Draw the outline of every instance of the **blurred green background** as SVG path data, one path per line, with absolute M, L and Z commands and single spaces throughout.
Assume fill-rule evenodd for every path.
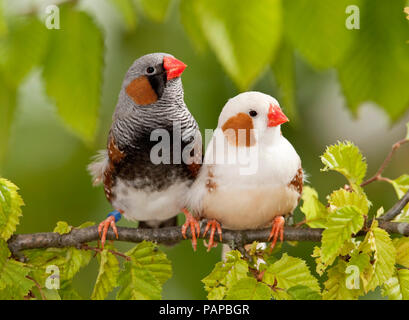
M 16 183 L 25 202 L 19 233 L 50 231 L 60 219 L 75 226 L 87 221 L 100 222 L 111 209 L 101 188 L 93 188 L 85 167 L 98 149 L 104 148 L 113 113 L 124 74 L 135 59 L 149 52 L 168 52 L 189 65 L 182 77 L 186 103 L 202 129 L 216 127 L 219 113 L 227 99 L 247 89 L 258 90 L 277 97 L 291 121 L 282 131 L 299 153 L 308 176 L 308 183 L 318 190 L 321 200 L 334 189 L 346 183 L 340 175 L 320 172 L 321 164 L 319 157 L 328 145 L 347 138 L 359 146 L 369 163 L 369 174 L 374 173 L 394 142 L 404 137 L 409 105 L 409 23 L 403 11 L 407 1 L 354 1 L 298 0 L 290 1 L 268 0 L 253 1 L 215 0 L 102 0 L 56 1 L 60 9 L 60 30 L 49 30 L 43 25 L 47 15 L 45 9 L 52 1 L 1 0 L 0 18 L 0 175 Z M 164 286 L 164 299 L 201 299 L 207 296 L 200 281 L 220 259 L 221 247 L 207 254 L 202 244 L 194 254 L 189 242 L 185 241 L 171 248 L 163 248 L 173 263 L 174 275 Z M 382 206 L 387 209 L 397 200 L 393 189 L 381 181 L 368 186 L 366 190 L 374 205 L 372 211 Z M 83 296 L 89 297 L 97 275 L 97 262 L 94 258 L 92 263 L 75 278 L 74 284 Z M 409 149 L 401 148 L 384 174 L 393 179 L 408 170 Z M 294 247 L 284 243 L 282 250 L 306 259 L 311 269 L 315 270 L 314 260 L 310 257 L 314 243 L 305 242 Z M 356 4 L 360 10 L 360 29 L 348 30 L 345 26 L 346 6 Z M 130 248 L 129 244 L 115 243 L 120 250 Z M 119 226 L 137 226 L 121 219 Z M 302 219 L 298 208 L 294 220 Z M 367 298 L 376 298 L 380 296 L 377 292 Z

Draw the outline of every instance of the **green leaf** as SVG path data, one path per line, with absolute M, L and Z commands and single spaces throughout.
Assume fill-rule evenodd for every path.
M 131 257 L 134 262 L 138 264 L 145 269 L 152 273 L 155 278 L 163 285 L 172 275 L 172 266 L 170 260 L 167 258 L 165 253 L 161 252 L 158 248 L 156 244 L 147 241 L 143 241 L 127 252 L 126 255 Z
M 208 296 L 207 296 L 209 300 L 219 300 L 223 299 L 226 293 L 226 289 L 231 288 L 239 279 L 247 278 L 248 272 L 248 266 L 246 262 L 241 258 L 241 253 L 236 250 L 232 250 L 226 254 L 226 259 L 217 263 L 211 273 L 202 280 L 205 286 L 205 290 L 208 292 Z
M 53 231 L 54 232 L 61 234 L 61 235 L 70 233 L 72 229 L 72 226 L 69 226 L 67 222 L 63 221 L 59 221 Z
M 22 263 L 9 258 L 11 254 L 9 250 L 6 242 L 2 239 L 0 239 L 0 300 L 5 299 L 9 300 L 22 299 L 34 285 L 34 282 L 26 278 L 31 269 Z
M 41 291 L 35 286 L 30 290 L 34 298 L 30 297 L 30 300 L 62 300 L 61 295 L 60 297 L 59 292 L 57 289 L 53 289 L 41 288 Z
M 321 248 L 316 246 L 315 246 L 313 250 L 312 257 L 315 258 L 316 266 L 316 272 L 321 276 L 322 276 L 327 267 L 332 264 L 335 259 L 335 258 L 326 263 L 323 262 L 321 256 Z
M 43 58 L 47 44 L 47 35 L 45 27 L 38 19 L 33 16 L 27 17 L 9 17 L 6 25 L 6 20 L 0 11 L 0 108 L 1 112 L 0 123 L 0 162 L 5 158 L 12 121 L 13 121 L 17 102 L 16 99 L 17 89 L 24 77 L 32 70 L 34 66 L 39 65 Z
M 335 66 L 344 56 L 351 45 L 353 41 L 353 31 L 346 29 L 345 22 L 348 16 L 345 12 L 348 5 L 352 4 L 360 6 L 361 1 L 341 0 L 334 1 L 320 0 L 293 0 L 289 1 L 283 1 L 285 26 L 284 31 L 291 43 L 312 66 L 318 69 L 323 69 Z
M 162 290 L 160 282 L 156 279 L 152 273 L 146 269 L 142 268 L 137 264 L 132 261 L 126 261 L 125 264 L 125 269 L 119 275 L 118 280 L 118 284 L 121 286 L 117 294 L 117 300 L 157 300 L 161 299 L 161 290 Z
M 338 255 L 339 251 L 347 240 L 351 238 L 353 234 L 357 233 L 362 227 L 364 223 L 364 219 L 362 215 L 355 206 L 346 206 L 331 213 L 328 217 L 327 226 L 322 235 L 321 258 L 323 263 L 327 263 L 332 260 Z
M 308 287 L 303 285 L 298 285 L 288 289 L 287 291 L 291 297 L 295 300 L 322 300 L 322 298 L 319 292 L 315 291 Z
M 117 295 L 117 299 L 125 300 L 130 299 L 160 299 L 161 297 L 162 285 L 171 277 L 172 271 L 171 264 L 164 253 L 159 251 L 157 245 L 151 242 L 145 241 L 138 244 L 126 253 L 132 260 L 125 262 L 125 269 L 121 271 L 118 279 L 118 283 L 121 287 Z
M 141 4 L 145 14 L 151 19 L 157 22 L 162 22 L 166 19 L 169 9 L 171 2 L 171 0 L 141 0 Z
M 409 189 L 409 176 L 408 174 L 404 174 L 394 180 L 391 180 L 391 182 L 394 188 L 399 199 L 401 199 L 404 195 Z
M 391 300 L 409 300 L 409 270 L 405 269 L 402 269 L 397 271 L 395 275 L 386 281 L 383 286 L 382 295 L 387 296 Z
M 390 182 L 394 188 L 397 195 L 399 199 L 401 199 L 409 189 L 409 175 L 405 174 L 402 175 L 394 180 L 388 180 L 388 182 Z M 395 222 L 400 222 L 409 223 L 409 204 L 402 209 L 402 212 L 397 215 L 392 221 Z
M 50 289 L 44 288 L 46 289 L 42 289 L 43 295 L 45 296 L 46 300 L 62 300 L 62 298 L 59 294 L 59 292 L 55 289 Z M 70 299 L 63 299 L 66 300 L 72 300 Z
M 294 54 L 293 49 L 289 43 L 283 39 L 280 47 L 277 52 L 275 59 L 272 65 L 272 69 L 280 91 L 280 106 L 284 111 L 291 121 L 291 123 L 297 123 L 298 121 L 296 106 L 296 91 L 295 68 Z
M 349 180 L 350 184 L 358 186 L 362 181 L 366 173 L 367 165 L 364 158 L 359 150 L 352 142 L 347 141 L 345 142 L 340 142 L 337 144 L 329 146 L 321 157 L 321 160 L 325 166 L 322 171 L 334 170 L 342 174 Z
M 396 263 L 401 265 L 407 268 L 409 268 L 409 238 L 407 237 L 401 237 L 403 238 L 399 238 L 393 239 L 393 244 L 396 250 Z
M 75 133 L 88 142 L 93 140 L 97 125 L 98 110 L 100 103 L 100 94 L 102 81 L 103 59 L 103 39 L 100 31 L 91 18 L 86 13 L 77 11 L 69 7 L 60 7 L 62 29 L 49 31 L 50 35 L 50 46 L 43 72 L 47 94 L 55 100 L 58 112 L 65 122 Z
M 366 292 L 370 291 L 381 285 L 393 275 L 395 268 L 395 264 L 396 250 L 388 233 L 384 230 L 378 227 L 378 222 L 374 220 L 370 229 L 367 233 L 360 247 L 360 251 L 367 253 L 373 253 L 373 259 L 372 268 L 369 268 L 364 274 L 364 288 Z
M 368 200 L 366 196 L 363 192 L 348 191 L 344 189 L 340 189 L 335 191 L 328 197 L 328 201 L 330 205 L 330 210 L 333 211 L 341 208 L 347 206 L 354 206 L 363 216 L 368 214 L 370 202 Z
M 351 254 L 351 257 L 347 264 L 347 266 L 354 266 L 358 267 L 360 274 L 364 272 L 368 267 L 371 267 L 370 261 L 370 257 L 369 255 L 365 253 L 359 252 L 359 250 L 357 250 Z
M 108 293 L 112 291 L 117 285 L 117 277 L 119 273 L 119 264 L 118 260 L 114 254 L 109 251 L 110 247 L 108 245 L 100 254 L 100 267 L 98 275 L 91 298 L 91 299 L 96 300 L 103 300 L 107 297 Z
M 22 215 L 21 206 L 25 205 L 17 191 L 19 190 L 18 187 L 11 182 L 4 178 L 0 178 L 0 239 L 8 240 L 11 236 L 16 230 L 16 228 L 19 223 L 19 219 Z
M 135 10 L 134 5 L 132 0 L 110 0 L 110 1 L 115 8 L 120 14 L 125 25 L 128 31 L 129 30 L 133 30 L 136 28 L 137 22 L 137 15 Z
M 88 221 L 83 223 L 79 226 L 75 228 L 79 229 L 85 228 L 95 225 L 95 222 Z
M 203 52 L 207 47 L 207 41 L 204 35 L 201 24 L 199 18 L 201 13 L 198 11 L 197 0 L 181 0 L 179 5 L 180 11 L 181 21 L 187 34 L 197 50 Z
M 361 103 L 371 101 L 378 104 L 389 116 L 394 121 L 405 112 L 409 103 L 409 91 L 406 84 L 409 83 L 409 59 L 407 42 L 409 35 L 408 21 L 403 16 L 402 9 L 405 5 L 405 0 L 386 2 L 382 0 L 365 0 L 360 7 L 360 30 L 350 30 L 349 34 L 353 42 L 343 59 L 337 66 L 340 81 L 348 106 L 355 113 Z M 385 21 L 389 23 L 385 29 Z
M 37 268 L 42 277 L 47 277 L 50 275 L 45 272 L 47 266 L 54 265 L 59 268 L 60 276 L 61 281 L 71 280 L 80 269 L 88 265 L 92 256 L 92 251 L 81 250 L 71 247 L 67 248 L 57 248 L 39 249 L 25 250 L 24 254 L 27 258 L 29 264 Z
M 313 290 L 319 292 L 320 288 L 317 279 L 311 275 L 310 271 L 305 261 L 299 258 L 292 257 L 284 253 L 280 260 L 268 266 L 263 275 L 263 282 L 270 285 L 274 285 L 278 288 L 286 290 L 298 285 L 306 286 Z M 275 295 L 273 291 L 273 296 L 277 299 L 291 299 L 290 295 L 278 289 Z
M 356 289 L 347 287 L 347 277 L 354 276 L 346 273 L 347 268 L 347 264 L 343 260 L 338 260 L 338 264 L 328 270 L 328 280 L 324 282 L 323 300 L 353 300 L 358 298 L 362 293 L 362 288 Z
M 59 294 L 62 300 L 84 300 L 74 288 L 72 284 L 72 281 L 62 281 L 61 286 L 61 287 L 58 291 Z
M 238 280 L 229 290 L 226 299 L 229 300 L 271 300 L 271 290 L 265 283 L 259 282 L 253 278 L 245 278 Z
M 304 186 L 302 196 L 303 204 L 300 210 L 304 213 L 308 226 L 312 228 L 325 228 L 328 215 L 328 211 L 326 207 L 319 201 L 318 197 L 318 193 L 312 188 L 308 186 Z
M 63 265 L 62 279 L 72 279 L 76 273 L 80 270 L 80 268 L 84 267 L 88 265 L 92 257 L 92 252 L 90 251 L 79 250 L 74 248 L 65 248 L 66 254 L 65 258 L 66 260 L 64 267 Z
M 197 17 L 201 23 L 202 30 L 210 46 L 226 71 L 240 89 L 244 90 L 248 88 L 256 78 L 271 61 L 277 51 L 281 38 L 281 10 L 281 2 L 278 0 L 261 0 L 252 2 L 229 0 L 222 1 L 216 0 L 196 0 L 194 4 L 197 6 L 196 9 L 200 13 Z
M 25 76 L 29 73 L 32 68 L 42 62 L 47 45 L 48 33 L 43 23 L 33 16 L 29 17 L 13 17 L 8 26 L 7 36 L 0 38 L 0 72 L 4 74 L 4 79 L 8 82 L 9 86 L 17 87 Z

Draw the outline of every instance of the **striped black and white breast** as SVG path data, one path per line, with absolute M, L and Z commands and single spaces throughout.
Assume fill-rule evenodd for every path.
M 155 191 L 166 189 L 177 180 L 192 180 L 191 170 L 189 170 L 189 166 L 183 161 L 183 151 L 193 157 L 195 139 L 197 139 L 198 129 L 197 123 L 189 112 L 182 109 L 184 117 L 182 114 L 165 114 L 160 112 L 156 109 L 151 114 L 147 115 L 132 116 L 124 120 L 118 120 L 113 125 L 113 132 L 119 148 L 124 154 L 124 158 L 116 166 L 116 176 L 136 188 L 146 188 Z
M 111 190 L 112 196 L 111 202 L 115 208 L 123 210 L 126 218 L 130 220 L 164 220 L 174 216 L 185 206 L 185 196 L 196 175 L 196 171 L 192 170 L 192 166 L 184 162 L 182 158 L 183 151 L 193 158 L 201 158 L 201 139 L 197 124 L 193 117 L 185 107 L 172 113 L 169 109 L 160 111 L 161 106 L 156 106 L 156 110 L 142 110 L 142 114 L 130 116 L 123 120 L 114 121 L 111 131 L 119 149 L 123 154 L 123 158 L 115 166 Z M 163 141 L 164 137 L 169 137 L 169 143 Z M 200 156 L 194 154 L 195 150 L 200 150 Z M 177 132 L 180 125 L 180 133 Z

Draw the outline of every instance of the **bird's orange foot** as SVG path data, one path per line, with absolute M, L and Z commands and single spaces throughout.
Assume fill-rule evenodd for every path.
M 112 228 L 115 234 L 117 239 L 118 239 L 118 233 L 117 228 L 115 223 L 121 218 L 121 212 L 117 210 L 111 212 L 106 219 L 99 224 L 98 229 L 99 236 L 100 236 L 102 250 L 104 247 L 106 240 L 106 236 L 110 226 Z
M 217 243 L 214 242 L 214 235 L 216 230 L 217 230 L 219 237 L 221 243 L 222 239 L 222 230 L 220 225 L 218 221 L 214 219 L 208 221 L 203 236 L 205 236 L 209 229 L 210 227 L 210 230 L 209 241 L 207 245 L 205 241 L 205 246 L 207 247 L 207 251 L 210 251 L 212 247 L 213 248 L 217 247 Z
M 200 234 L 200 225 L 199 223 L 192 215 L 188 210 L 184 208 L 182 211 L 185 215 L 186 220 L 182 227 L 182 234 L 185 239 L 186 239 L 186 232 L 188 227 L 190 227 L 190 229 L 192 236 L 192 246 L 194 251 L 196 251 L 197 247 L 197 238 Z
M 272 237 L 273 239 L 273 240 L 270 247 L 270 252 L 272 251 L 275 246 L 276 243 L 279 235 L 280 235 L 280 239 L 281 243 L 283 240 L 284 228 L 285 220 L 283 216 L 278 216 L 274 218 L 272 229 L 269 236 L 268 241 L 270 241 Z

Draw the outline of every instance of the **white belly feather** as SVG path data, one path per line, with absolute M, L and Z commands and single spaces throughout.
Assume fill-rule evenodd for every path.
M 124 212 L 124 216 L 127 220 L 134 221 L 150 221 L 154 220 L 161 221 L 171 218 L 177 215 L 185 205 L 185 196 L 189 188 L 189 182 L 177 182 L 166 189 L 161 191 L 142 190 L 133 188 L 126 185 L 122 180 L 118 179 L 117 182 L 113 188 L 113 192 L 116 196 L 112 203 L 113 207 Z
M 242 188 L 218 188 L 212 192 L 207 192 L 203 200 L 203 207 L 202 216 L 208 219 L 215 219 L 221 223 L 224 228 L 236 230 L 247 229 L 255 229 L 265 227 L 271 224 L 275 216 L 282 215 L 286 215 L 292 213 L 298 202 L 299 194 L 295 189 L 287 186 L 281 187 L 274 187 L 260 186 L 262 187 Z

